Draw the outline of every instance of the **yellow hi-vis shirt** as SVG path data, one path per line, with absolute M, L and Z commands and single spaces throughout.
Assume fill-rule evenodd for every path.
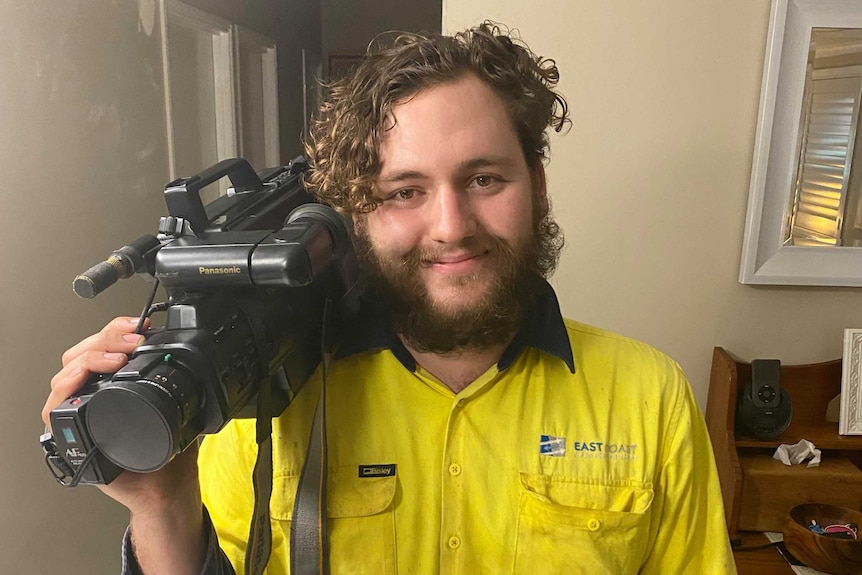
M 735 574 L 726 528 L 718 479 L 705 424 L 679 365 L 645 344 L 561 318 L 556 298 L 549 288 L 537 311 L 498 363 L 457 395 L 415 363 L 393 335 L 382 349 L 374 337 L 331 364 L 327 383 L 328 525 L 331 574 L 586 574 Z M 234 420 L 221 432 L 204 440 L 199 460 L 203 495 L 223 550 L 241 575 L 253 503 L 252 473 L 256 452 L 254 420 Z M 320 385 L 319 369 L 284 413 L 273 421 L 274 478 L 271 505 L 273 548 L 266 574 L 279 575 L 289 573 L 289 532 L 294 499 Z

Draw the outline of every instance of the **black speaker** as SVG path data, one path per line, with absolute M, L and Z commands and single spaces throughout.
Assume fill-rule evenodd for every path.
M 751 362 L 752 379 L 750 383 L 741 390 L 737 401 L 736 434 L 759 439 L 772 439 L 784 432 L 790 424 L 792 417 L 792 404 L 789 396 L 781 386 L 780 379 L 780 361 L 772 359 L 756 359 Z

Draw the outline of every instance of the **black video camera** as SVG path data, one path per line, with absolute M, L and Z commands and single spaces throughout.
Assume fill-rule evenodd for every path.
M 339 322 L 350 310 L 357 271 L 347 224 L 333 209 L 314 202 L 303 187 L 301 177 L 306 165 L 301 156 L 285 166 L 256 173 L 245 159 L 227 159 L 197 175 L 172 181 L 164 189 L 169 215 L 160 219 L 158 236 L 143 236 L 76 278 L 72 289 L 82 297 L 91 298 L 114 282 L 137 273 L 155 278 L 154 289 L 140 320 L 157 311 L 167 311 L 165 326 L 144 333 L 146 338 L 119 372 L 91 377 L 83 388 L 50 413 L 53 435 L 46 433 L 41 440 L 51 471 L 63 485 L 108 484 L 124 469 L 147 473 L 161 468 L 202 434 L 215 433 L 235 417 L 275 417 L 283 411 L 320 362 L 322 352 L 336 337 Z M 231 180 L 227 193 L 204 207 L 199 190 L 226 176 Z M 151 305 L 158 283 L 165 287 L 167 302 Z M 266 391 L 267 405 L 257 401 L 259 391 Z

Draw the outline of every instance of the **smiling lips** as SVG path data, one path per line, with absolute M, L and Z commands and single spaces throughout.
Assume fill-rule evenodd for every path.
M 468 271 L 472 271 L 480 262 L 487 252 L 475 253 L 470 253 L 450 254 L 429 258 L 428 263 L 425 265 L 432 270 L 437 272 L 448 273 L 462 273 Z

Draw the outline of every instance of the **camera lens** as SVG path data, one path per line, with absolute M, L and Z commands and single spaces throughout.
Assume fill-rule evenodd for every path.
M 91 437 L 102 453 L 111 461 L 122 468 L 137 472 L 151 472 L 161 468 L 187 445 L 182 444 L 183 427 L 199 404 L 199 397 L 193 379 L 185 370 L 167 363 L 161 363 L 137 380 L 121 381 L 102 389 L 92 397 L 87 408 L 86 418 Z

